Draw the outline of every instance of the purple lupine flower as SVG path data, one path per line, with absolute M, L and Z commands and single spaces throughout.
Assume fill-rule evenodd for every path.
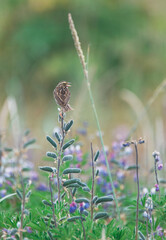
M 44 183 L 40 183 L 36 188 L 36 190 L 41 191 L 47 191 L 48 189 L 48 188 Z
M 75 150 L 77 160 L 80 162 L 82 161 L 82 157 L 83 155 L 82 151 L 80 147 L 80 145 L 76 145 Z
M 148 194 L 149 191 L 148 190 L 145 186 L 142 190 L 142 194 L 144 197 L 147 193 Z
M 157 193 L 159 190 L 159 185 L 157 184 L 155 184 L 155 189 Z
M 156 151 L 155 150 L 152 154 L 152 155 L 157 163 L 158 162 L 160 161 L 160 153 Z
M 110 152 L 109 156 L 110 160 L 115 160 L 116 156 L 115 152 Z
M 146 218 L 148 218 L 148 214 L 145 210 L 143 213 L 143 217 Z
M 32 228 L 27 226 L 25 229 L 27 230 L 27 233 L 32 233 Z
M 89 203 L 85 203 L 84 205 L 84 209 L 88 209 L 90 205 Z
M 97 185 L 101 185 L 103 183 L 103 179 L 99 176 L 97 178 Z
M 159 163 L 157 167 L 159 171 L 163 168 L 163 164 L 161 163 L 160 164 Z
M 6 184 L 10 186 L 12 186 L 12 182 L 8 180 L 6 180 Z
M 1 198 L 2 198 L 6 196 L 6 189 L 2 189 L 0 192 L 0 194 Z
M 101 167 L 99 169 L 100 176 L 101 175 L 105 177 L 108 175 L 107 170 L 105 168 Z
M 161 237 L 164 235 L 162 227 L 161 227 L 158 225 L 157 229 L 156 227 L 157 235 Z
M 151 192 L 152 195 L 155 195 L 156 191 L 155 187 L 153 187 L 150 192 Z
M 118 171 L 117 174 L 117 180 L 121 182 L 123 182 L 123 181 L 125 177 L 125 173 L 122 171 Z
M 115 182 L 113 183 L 115 188 L 118 188 L 119 187 L 119 183 L 117 181 L 113 181 Z
M 84 209 L 84 203 L 83 202 L 79 204 L 80 206 L 80 213 L 82 213 Z
M 77 208 L 77 204 L 74 202 L 73 201 L 70 205 L 69 213 L 70 211 L 70 213 L 74 213 L 75 212 Z
M 29 174 L 31 175 L 30 178 L 32 181 L 37 181 L 38 180 L 38 176 L 37 172 L 33 171 Z
M 101 188 L 101 192 L 104 193 L 108 192 L 107 191 L 106 185 L 105 187 L 104 184 Z
M 121 159 L 119 162 L 121 167 L 125 167 L 126 165 L 126 160 L 125 159 Z
M 115 151 L 119 151 L 119 143 L 117 142 L 113 142 L 112 145 L 112 149 Z

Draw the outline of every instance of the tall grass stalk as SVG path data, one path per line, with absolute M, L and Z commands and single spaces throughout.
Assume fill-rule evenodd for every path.
M 139 207 L 139 197 L 140 193 L 139 186 L 139 181 L 138 166 L 138 154 L 137 143 L 138 142 L 134 141 L 134 144 L 136 156 L 136 172 L 137 186 L 137 201 L 136 216 L 136 235 L 135 239 L 137 240 L 138 238 L 138 221 Z
M 58 162 L 57 171 L 57 179 L 58 195 L 58 202 L 60 205 L 60 179 L 59 175 L 60 171 L 61 159 L 62 149 L 64 141 L 65 136 L 64 129 L 64 120 L 63 122 L 64 118 L 64 114 L 62 110 L 60 118 L 61 126 L 61 132 L 62 138 L 60 144 L 60 148 L 58 154 L 58 159 L 57 157 Z
M 154 101 L 155 101 L 160 94 L 166 87 L 166 80 L 163 80 L 155 90 L 153 94 L 147 103 L 145 107 L 142 112 L 141 112 L 139 117 L 134 124 L 131 129 L 127 137 L 126 138 L 127 141 L 133 133 L 134 132 L 135 132 L 138 126 L 138 125 L 140 122 L 142 120 L 149 110 Z
M 52 211 L 54 223 L 55 229 L 56 227 L 56 221 L 55 212 L 55 208 L 53 198 L 53 192 L 51 184 L 51 178 L 49 175 L 49 185 L 51 196 L 51 197 Z
M 95 179 L 94 172 L 94 162 L 93 151 L 92 142 L 91 145 L 91 153 L 92 167 L 92 181 L 91 196 L 91 219 L 93 219 L 93 204 L 94 190 L 94 177 Z
M 21 223 L 20 230 L 20 240 L 24 239 L 23 238 L 23 224 L 24 218 L 25 204 L 25 190 L 23 178 L 21 171 L 20 173 L 21 183 L 22 191 L 22 195 L 21 210 L 21 220 L 20 225 Z
M 117 199 L 116 197 L 115 190 L 113 183 L 111 172 L 110 170 L 108 161 L 104 146 L 104 143 L 101 131 L 99 120 L 95 105 L 92 93 L 89 79 L 87 63 L 85 62 L 85 58 L 82 50 L 78 35 L 76 30 L 74 24 L 71 14 L 68 14 L 68 17 L 69 25 L 74 42 L 76 50 L 82 66 L 85 79 L 86 79 L 87 85 L 88 90 L 91 102 L 92 107 L 95 117 L 99 134 L 100 139 L 104 155 L 106 162 L 107 169 L 111 185 L 115 203 L 116 204 L 116 208 L 118 219 L 120 218 L 120 212 Z

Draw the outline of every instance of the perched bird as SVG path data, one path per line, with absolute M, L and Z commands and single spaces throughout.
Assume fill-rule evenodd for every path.
M 54 90 L 53 94 L 54 96 L 54 98 L 57 104 L 61 107 L 63 112 L 66 112 L 70 110 L 73 110 L 71 106 L 69 104 L 70 96 L 71 94 L 69 90 L 69 87 L 71 87 L 71 84 L 68 82 L 63 81 L 58 84 Z

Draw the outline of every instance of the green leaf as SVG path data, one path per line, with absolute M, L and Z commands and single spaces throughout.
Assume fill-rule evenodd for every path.
M 16 193 L 12 193 L 12 194 L 7 195 L 4 197 L 0 199 L 0 203 L 5 200 L 9 198 L 11 198 L 11 197 L 16 195 Z
M 96 162 L 98 158 L 100 153 L 99 150 L 98 150 L 95 155 L 94 158 L 94 162 Z
M 96 200 L 95 204 L 98 204 L 104 202 L 109 202 L 113 201 L 113 196 L 103 196 L 105 197 L 100 197 Z
M 49 157 L 53 158 L 57 158 L 57 157 L 56 153 L 52 152 L 48 152 L 45 154 Z
M 65 128 L 65 132 L 66 132 L 70 129 L 73 124 L 73 120 L 72 120 L 66 124 Z
M 24 142 L 23 148 L 26 148 L 30 145 L 34 144 L 36 141 L 36 139 L 34 138 L 30 140 L 25 143 Z
M 56 132 L 55 131 L 55 136 L 59 143 L 60 145 L 60 135 Z
M 139 168 L 139 166 L 137 167 L 136 165 L 132 165 L 127 167 L 126 166 L 125 170 L 134 170 L 138 168 Z
M 81 180 L 77 178 L 73 178 L 75 179 L 66 180 L 63 184 L 64 187 L 74 183 L 77 183 Z
M 79 198 L 74 201 L 77 203 L 83 203 L 81 202 L 89 203 L 89 200 L 86 198 Z
M 66 155 L 62 158 L 62 162 L 69 161 L 73 160 L 73 155 Z
M 80 216 L 75 216 L 67 219 L 68 222 L 72 222 L 77 220 L 82 219 L 82 221 L 85 221 L 86 219 Z
M 81 169 L 79 168 L 68 168 L 64 170 L 63 173 L 63 174 L 76 173 L 80 173 L 81 171 Z
M 64 144 L 62 148 L 63 150 L 63 151 L 74 143 L 74 141 L 76 140 L 72 139 L 71 140 Z
M 109 217 L 108 213 L 104 212 L 100 212 L 96 214 L 93 219 L 94 221 L 98 219 L 108 218 Z
M 41 170 L 48 172 L 52 172 L 56 173 L 56 168 L 47 166 L 45 166 L 41 167 L 43 166 L 39 167 Z
M 17 196 L 18 196 L 21 201 L 23 198 L 22 194 L 19 189 L 16 189 Z
M 51 144 L 55 149 L 57 149 L 57 145 L 55 141 L 49 136 L 46 136 L 46 138 Z

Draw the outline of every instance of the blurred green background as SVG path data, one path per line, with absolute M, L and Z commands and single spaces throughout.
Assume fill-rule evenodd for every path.
M 96 129 L 94 119 L 81 66 L 75 50 L 68 24 L 68 12 L 72 14 L 82 45 L 85 55 L 87 51 L 88 44 L 90 44 L 89 71 L 92 89 L 103 131 L 106 132 L 108 145 L 113 131 L 118 125 L 125 124 L 130 128 L 137 118 L 133 110 L 121 97 L 121 92 L 124 88 L 133 92 L 145 105 L 157 86 L 164 80 L 166 71 L 165 63 L 166 59 L 166 1 L 162 0 L 155 1 L 151 0 L 111 0 L 31 0 L 0 0 L 0 7 L 0 109 L 8 96 L 15 96 L 18 106 L 18 111 L 22 128 L 30 128 L 40 144 L 43 144 L 45 133 L 49 133 L 57 123 L 57 107 L 54 101 L 52 93 L 57 83 L 64 80 L 72 83 L 72 94 L 70 103 L 75 110 L 69 113 L 68 118 L 74 117 L 76 126 L 80 126 L 82 121 L 88 121 L 92 134 Z M 165 98 L 163 94 L 150 111 L 150 118 L 165 115 Z

